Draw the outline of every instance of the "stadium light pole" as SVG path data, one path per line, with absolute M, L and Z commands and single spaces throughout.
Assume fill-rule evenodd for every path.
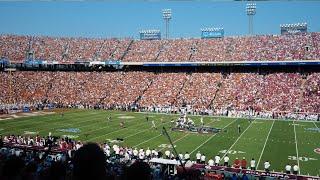
M 172 13 L 171 9 L 163 9 L 162 11 L 164 21 L 165 19 L 166 32 L 165 36 L 167 40 L 169 37 L 169 22 L 172 17 Z
M 249 31 L 249 35 L 252 35 L 253 33 L 253 17 L 256 13 L 256 3 L 248 3 L 246 6 L 246 12 L 249 19 L 248 29 Z

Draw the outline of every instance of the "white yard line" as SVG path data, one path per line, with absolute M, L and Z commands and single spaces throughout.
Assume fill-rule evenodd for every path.
M 51 122 L 53 123 L 47 122 L 47 125 L 43 126 L 42 126 L 40 131 L 38 131 L 39 133 L 45 131 L 56 131 L 54 130 L 58 129 L 68 128 L 69 125 L 65 124 L 62 125 L 64 126 L 53 127 L 52 129 L 52 125 L 61 124 L 61 121 L 64 121 L 62 120 L 59 122 Z M 73 127 L 74 125 L 86 122 L 89 122 L 93 120 L 91 119 L 87 120 L 79 121 L 76 121 L 73 123 L 72 124 Z M 17 130 L 21 131 L 25 131 L 27 130 L 32 131 L 36 128 L 34 126 L 32 127 L 28 127 L 20 129 Z M 74 128 L 82 128 L 88 126 L 92 126 L 96 124 L 88 124 L 90 125 L 78 126 Z M 77 119 L 82 119 L 80 117 L 72 119 L 72 121 L 76 120 Z M 35 124 L 35 123 L 29 123 L 31 124 Z M 36 124 L 40 124 L 41 123 L 37 123 Z M 8 128 L 9 127 L 5 128 L 8 129 Z M 42 122 L 41 124 L 43 124 Z
M 151 140 L 152 140 L 161 136 L 163 134 L 160 134 L 156 136 L 149 139 L 138 144 L 133 146 L 133 148 L 134 148 L 140 145 L 150 141 Z
M 196 151 L 205 144 L 209 141 L 215 136 L 219 133 L 217 133 L 213 135 L 205 141 L 192 151 L 191 150 L 190 155 Z M 222 128 L 222 131 L 224 129 L 233 123 L 237 121 L 235 120 L 233 120 L 233 121 L 229 123 L 229 124 Z
M 134 136 L 143 132 L 147 131 L 151 129 L 153 129 L 153 127 L 140 131 L 136 132 L 138 133 L 132 134 L 123 138 L 124 139 Z M 167 123 L 163 123 L 161 124 L 166 124 L 170 122 L 165 122 Z
M 28 122 L 31 121 L 35 120 L 32 118 L 25 120 L 20 120 L 16 122 L 13 121 L 6 125 L 11 125 L 6 127 L 9 128 L 13 127 L 16 128 L 18 126 L 19 128 L 19 125 L 27 125 L 25 124 L 29 125 L 33 124 L 38 125 L 39 123 L 39 125 L 48 123 L 52 123 L 52 116 L 48 116 L 50 115 L 54 115 L 53 114 L 49 114 L 45 116 L 40 120 L 32 122 Z M 57 122 L 53 122 L 56 123 L 61 123 L 59 119 L 57 119 L 53 120 Z M 75 117 L 82 116 L 84 115 L 80 115 L 76 114 Z M 74 112 L 70 112 L 72 113 L 68 113 L 68 115 L 76 113 Z M 40 117 L 38 116 L 29 116 L 32 117 Z M 87 116 L 89 116 L 88 114 Z
M 123 128 L 121 129 L 117 129 L 119 130 L 113 131 L 105 134 L 99 135 L 101 136 L 96 136 L 92 138 L 86 140 L 87 142 L 92 140 L 95 139 L 111 134 L 115 133 L 116 132 L 122 131 L 123 130 L 127 130 L 127 128 Z M 134 134 L 132 134 L 123 138 L 124 139 L 130 137 L 131 137 L 138 134 L 146 131 L 151 129 L 153 128 L 148 128 L 150 129 L 146 129 L 138 132 Z M 128 128 L 135 127 L 133 126 L 149 123 L 147 122 L 142 122 L 144 123 L 140 123 L 130 126 L 132 127 L 128 127 Z M 166 123 L 162 123 L 165 124 L 170 123 L 168 122 Z
M 178 139 L 172 142 L 173 146 L 174 144 L 175 143 L 179 141 L 189 135 L 189 133 L 186 134 Z M 159 151 L 161 151 L 167 147 L 162 147 L 164 148 L 159 149 Z
M 318 127 L 315 122 L 313 122 L 316 127 L 317 129 Z
M 191 134 L 192 133 L 187 133 L 187 134 L 178 139 L 173 142 L 174 143 L 175 143 L 181 140 Z M 213 120 L 212 121 L 204 125 L 208 125 L 214 123 L 212 122 L 216 122 L 217 121 Z M 162 149 L 158 150 L 160 151 L 164 149 L 163 147 Z
M 253 123 L 250 123 L 250 124 L 240 135 L 237 139 L 230 147 L 226 152 L 221 158 L 222 160 L 227 154 L 239 140 L 246 131 L 250 128 Z
M 100 128 L 87 131 L 84 132 L 87 134 L 90 132 L 92 132 L 97 131 L 102 129 L 111 128 L 109 127 L 113 128 L 113 126 L 117 127 L 117 124 L 113 124 L 109 126 L 104 126 Z M 75 128 L 80 128 L 92 126 L 96 126 L 96 125 L 101 123 L 102 125 L 106 124 L 109 125 L 107 121 L 103 121 L 99 122 L 91 124 L 78 127 Z M 133 126 L 144 124 L 146 122 L 142 123 L 134 124 Z M 130 119 L 132 120 L 127 120 L 126 123 L 129 122 L 133 121 L 135 119 Z M 83 122 L 85 122 L 84 120 Z
M 275 120 L 274 120 L 271 127 L 269 131 L 266 139 L 262 150 L 259 158 L 256 166 L 258 168 L 260 162 L 265 149 L 268 139 L 270 135 L 272 129 L 274 125 Z
M 293 121 L 294 128 L 295 140 L 296 148 L 296 152 L 297 162 L 299 169 L 299 173 L 300 175 L 300 170 L 301 168 L 299 162 L 299 161 L 298 146 L 296 132 L 295 124 Z

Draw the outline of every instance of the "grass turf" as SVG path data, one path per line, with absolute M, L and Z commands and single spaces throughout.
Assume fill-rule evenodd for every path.
M 320 154 L 315 153 L 313 149 L 320 148 L 320 129 L 312 130 L 312 128 L 320 128 L 320 122 L 283 121 L 279 120 L 256 120 L 251 123 L 244 119 L 204 116 L 204 123 L 209 126 L 225 129 L 217 134 L 198 134 L 178 132 L 174 132 L 170 130 L 171 120 L 180 116 L 178 115 L 156 114 L 148 113 L 149 121 L 146 121 L 146 113 L 140 113 L 116 111 L 92 110 L 69 110 L 64 112 L 63 118 L 59 113 L 42 116 L 36 116 L 0 121 L 0 135 L 14 134 L 19 135 L 31 133 L 39 134 L 43 136 L 51 132 L 56 136 L 70 135 L 75 137 L 76 140 L 100 142 L 104 142 L 121 138 L 125 140 L 120 145 L 141 148 L 155 148 L 162 151 L 170 149 L 168 139 L 161 134 L 162 126 L 166 127 L 178 152 L 181 153 L 190 152 L 193 159 L 198 151 L 205 154 L 208 159 L 218 154 L 221 156 L 228 154 L 232 163 L 237 156 L 240 160 L 244 156 L 248 162 L 248 166 L 251 158 L 255 158 L 259 170 L 263 168 L 263 164 L 265 160 L 269 160 L 271 164 L 271 169 L 277 171 L 284 171 L 284 166 L 288 163 L 293 164 L 298 163 L 300 167 L 300 174 L 320 175 Z M 200 116 L 189 116 L 196 124 L 200 125 Z M 153 129 L 151 123 L 152 119 L 157 124 L 157 130 Z M 126 128 L 120 128 L 119 123 L 124 120 Z M 241 128 L 241 133 L 238 132 L 238 123 Z M 106 120 L 108 116 L 112 117 L 111 121 Z

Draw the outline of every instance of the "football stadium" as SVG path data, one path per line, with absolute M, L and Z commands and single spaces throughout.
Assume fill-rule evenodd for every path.
M 319 12 L 313 9 L 320 8 L 320 2 L 252 2 L 210 2 L 202 4 L 197 2 L 137 2 L 143 16 L 149 16 L 141 7 L 150 8 L 150 18 L 157 16 L 159 28 L 140 28 L 135 37 L 111 35 L 106 37 L 47 34 L 40 30 L 38 34 L 29 33 L 28 26 L 17 31 L 0 27 L 0 179 L 199 179 L 311 179 L 320 179 L 320 41 Z M 228 6 L 236 12 L 240 11 L 244 25 L 242 35 L 222 26 L 198 26 L 198 36 L 188 35 L 182 37 L 175 34 L 175 16 L 189 18 L 183 4 L 189 7 L 195 6 L 210 10 L 226 11 Z M 70 13 L 75 6 L 92 8 L 89 4 L 76 2 L 70 4 L 56 3 L 1 3 L 0 11 L 6 15 L 6 11 L 19 10 L 15 16 L 23 17 L 23 11 L 30 12 L 28 8 L 48 8 L 43 18 L 50 18 L 50 11 L 59 16 L 60 8 Z M 257 22 L 255 18 L 267 17 L 262 14 L 276 6 L 289 7 L 284 12 L 289 13 L 298 7 L 307 14 L 303 22 L 286 22 L 293 19 L 285 19 L 268 33 L 263 31 L 264 25 Z M 106 14 L 106 20 L 121 26 L 126 22 L 114 21 L 117 17 Z M 131 11 L 134 5 L 113 4 L 105 2 L 97 5 L 108 5 L 118 7 L 123 6 Z M 21 22 L 12 16 L 5 16 L 7 25 Z M 227 26 L 235 20 L 219 17 Z M 54 29 L 48 21 L 39 23 Z M 94 18 L 89 15 L 83 15 L 94 22 Z M 67 20 L 69 15 L 60 15 Z M 139 20 L 133 24 L 145 22 Z M 80 28 L 77 33 L 82 34 Z

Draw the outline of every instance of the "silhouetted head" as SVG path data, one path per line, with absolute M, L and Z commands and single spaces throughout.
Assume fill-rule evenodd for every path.
M 151 179 L 151 169 L 149 165 L 145 162 L 139 161 L 135 161 L 127 170 L 126 175 L 126 179 L 132 179 L 147 180 Z
M 18 157 L 14 156 L 12 156 L 7 160 L 6 160 L 2 168 L 2 176 L 9 179 L 14 179 L 22 176 L 22 171 L 25 165 L 23 160 Z
M 77 151 L 76 152 L 74 158 L 74 164 L 73 175 L 75 180 L 90 179 L 94 179 L 98 180 L 107 178 L 106 177 L 106 161 L 104 153 L 100 147 L 97 144 L 93 143 L 90 143 L 86 144 Z

